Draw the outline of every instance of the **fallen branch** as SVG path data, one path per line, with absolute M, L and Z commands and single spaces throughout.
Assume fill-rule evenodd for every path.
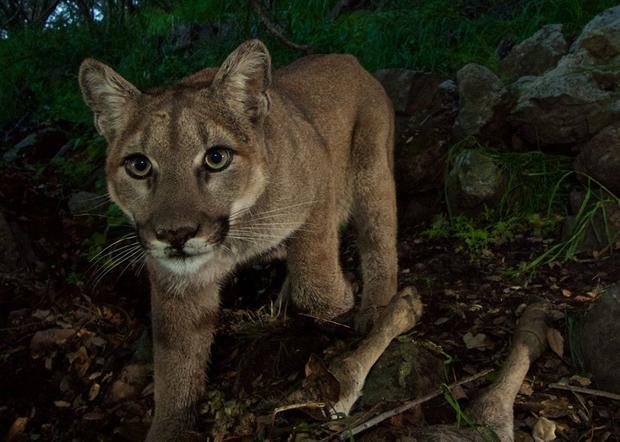
M 393 409 L 380 414 L 359 425 L 354 427 L 339 434 L 338 438 L 341 440 L 346 440 L 353 436 L 374 426 L 394 416 L 402 413 L 416 406 L 440 396 L 444 393 L 444 389 L 438 389 L 430 393 L 417 399 L 409 401 Z M 494 371 L 493 369 L 488 369 L 449 385 L 446 387 L 450 390 L 458 386 L 473 382 L 474 381 L 485 376 Z
M 275 421 L 277 414 L 286 411 L 303 408 L 316 408 L 321 409 L 326 408 L 327 404 L 323 402 L 308 401 L 310 402 L 305 402 L 301 403 L 291 404 L 275 408 L 272 414 L 272 426 L 275 426 Z
M 261 21 L 265 27 L 268 33 L 275 37 L 285 44 L 285 45 L 294 49 L 302 51 L 309 54 L 312 50 L 311 44 L 300 44 L 292 42 L 285 36 L 283 31 L 280 26 L 273 22 L 264 11 L 260 0 L 250 0 L 250 2 L 256 11 Z
M 607 398 L 615 400 L 620 400 L 620 394 L 617 394 L 600 390 L 592 389 L 583 387 L 567 385 L 565 384 L 554 383 L 549 385 L 550 388 L 570 391 L 580 393 L 596 396 Z

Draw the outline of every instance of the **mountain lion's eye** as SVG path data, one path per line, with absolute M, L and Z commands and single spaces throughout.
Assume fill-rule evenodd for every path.
M 233 158 L 233 154 L 231 150 L 227 148 L 223 147 L 215 147 L 208 150 L 205 157 L 205 164 L 208 169 L 212 171 L 220 171 L 224 169 L 229 166 Z
M 152 170 L 152 166 L 150 161 L 145 155 L 136 154 L 126 158 L 124 164 L 126 172 L 133 178 L 138 179 L 142 179 L 146 178 L 151 175 Z

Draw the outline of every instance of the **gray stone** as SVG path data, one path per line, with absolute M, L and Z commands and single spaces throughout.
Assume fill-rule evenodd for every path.
M 390 400 L 407 400 L 427 394 L 437 386 L 446 380 L 441 377 L 443 363 L 439 358 L 423 347 L 417 344 L 410 339 L 404 338 L 394 340 L 371 369 L 364 385 L 363 394 L 359 400 L 358 406 L 369 407 Z
M 467 149 L 457 155 L 447 180 L 448 203 L 453 210 L 465 209 L 463 210 L 479 208 L 486 203 L 490 204 L 499 200 L 505 187 L 505 175 L 501 167 L 494 159 L 475 150 Z
M 620 121 L 615 123 L 603 129 L 582 147 L 576 161 L 576 169 L 590 176 L 602 184 L 615 194 L 620 196 Z
M 588 50 L 591 55 L 598 58 L 608 58 L 617 56 L 620 52 L 620 5 L 606 10 L 591 20 L 583 29 L 580 35 L 571 46 L 571 52 L 576 52 L 582 49 Z
M 513 47 L 507 56 L 501 61 L 500 68 L 502 74 L 511 79 L 516 79 L 528 75 L 539 75 L 556 66 L 558 62 L 568 49 L 568 45 L 562 32 L 562 25 L 558 24 L 546 25 L 533 35 L 519 44 Z
M 10 161 L 14 160 L 22 154 L 25 149 L 32 146 L 36 143 L 38 138 L 36 133 L 31 133 L 10 149 L 4 153 L 3 158 L 5 160 Z
M 506 89 L 500 79 L 486 67 L 475 64 L 467 64 L 457 72 L 457 79 L 460 107 L 455 126 L 456 137 L 463 138 L 479 135 L 482 129 L 493 121 L 500 106 L 506 97 Z
M 588 305 L 587 309 L 578 320 L 573 339 L 576 344 L 579 360 L 592 375 L 593 380 L 598 388 L 620 394 L 620 320 L 620 284 L 607 289 L 596 301 Z
M 591 200 L 587 207 L 583 207 L 585 195 L 583 191 L 572 191 L 569 200 L 572 214 L 566 217 L 562 228 L 562 238 L 564 241 L 571 240 L 576 240 L 575 249 L 575 253 L 578 253 L 599 251 L 614 244 L 620 237 L 620 204 L 613 201 L 609 201 L 601 204 L 597 201 L 600 205 L 593 214 L 586 219 L 579 220 L 576 214 L 591 212 L 594 208 Z M 575 234 L 580 235 L 576 238 L 573 238 Z
M 555 68 L 538 77 L 527 77 L 512 85 L 511 89 L 516 97 L 516 102 L 508 118 L 510 122 L 523 138 L 535 146 L 547 146 L 572 145 L 585 142 L 600 130 L 611 123 L 620 113 L 620 94 L 605 85 L 613 85 L 620 77 L 620 71 L 613 72 L 607 69 L 608 65 L 601 65 L 586 51 L 582 49 L 562 58 Z
M 444 164 L 448 148 L 452 140 L 452 128 L 458 108 L 455 88 L 452 80 L 442 78 L 435 74 L 424 74 L 418 73 L 413 78 L 406 110 L 409 116 L 399 118 L 396 135 L 395 158 L 395 175 L 399 197 L 411 195 L 442 187 Z
M 0 212 L 0 272 L 9 272 L 23 269 L 25 264 L 23 257 L 20 251 L 20 247 L 12 229 L 2 212 Z
M 413 70 L 403 69 L 383 69 L 376 72 L 374 75 L 382 85 L 386 91 L 393 104 L 395 112 L 400 113 L 406 112 L 409 101 L 410 93 L 414 77 L 421 73 Z

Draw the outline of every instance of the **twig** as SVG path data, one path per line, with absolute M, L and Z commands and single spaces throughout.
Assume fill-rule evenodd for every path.
M 311 401 L 307 402 L 291 404 L 275 408 L 272 414 L 272 426 L 276 425 L 275 424 L 276 415 L 282 412 L 295 409 L 304 408 L 317 408 L 321 409 L 326 407 L 328 405 L 323 402 L 317 402 Z
M 607 398 L 615 400 L 620 400 L 620 394 L 617 394 L 600 390 L 586 388 L 584 387 L 574 386 L 556 383 L 554 383 L 549 385 L 550 388 L 557 389 L 566 390 L 586 394 Z
M 275 37 L 291 48 L 305 52 L 310 53 L 312 49 L 311 45 L 307 44 L 300 44 L 292 42 L 288 38 L 284 36 L 284 33 L 280 26 L 276 24 L 268 17 L 264 11 L 260 0 L 250 0 L 250 2 L 253 6 L 257 13 L 261 21 L 265 27 L 268 33 Z
M 297 315 L 313 319 L 319 321 L 328 323 L 336 325 L 344 328 L 351 329 L 352 327 L 348 325 L 340 323 L 335 321 L 317 317 L 309 314 L 302 313 L 298 313 Z
M 436 390 L 415 400 L 409 401 L 393 409 L 387 411 L 349 430 L 344 431 L 338 435 L 340 440 L 345 440 L 390 418 L 441 395 L 444 393 L 444 389 L 436 389 Z M 447 388 L 451 390 L 456 387 L 464 384 L 472 382 L 480 378 L 485 376 L 494 371 L 493 369 L 488 369 L 449 385 Z

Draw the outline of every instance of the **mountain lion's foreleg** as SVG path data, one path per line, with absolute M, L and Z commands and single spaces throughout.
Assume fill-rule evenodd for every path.
M 287 282 L 291 299 L 297 308 L 310 314 L 323 319 L 330 319 L 348 311 L 353 307 L 354 299 L 350 285 L 343 275 L 340 264 L 339 253 L 338 223 L 335 217 L 334 210 L 317 210 L 310 218 L 305 226 L 296 232 L 290 242 L 287 252 L 288 277 Z
M 363 281 L 363 289 L 359 314 L 356 318 L 356 325 L 359 330 L 368 330 L 378 315 L 381 308 L 387 305 L 397 292 L 397 252 L 396 247 L 397 229 L 396 196 L 392 168 L 391 147 L 393 143 L 390 125 L 379 125 L 378 127 L 360 125 L 354 139 L 355 149 L 356 174 L 354 183 L 353 222 L 357 232 L 357 241 L 361 262 Z
M 152 308 L 155 384 L 155 416 L 146 440 L 150 442 L 177 441 L 184 431 L 190 430 L 195 422 L 195 405 L 204 393 L 206 371 L 210 348 L 215 330 L 218 304 L 218 286 L 214 283 L 200 289 L 187 289 L 176 293 L 154 281 L 152 292 Z

